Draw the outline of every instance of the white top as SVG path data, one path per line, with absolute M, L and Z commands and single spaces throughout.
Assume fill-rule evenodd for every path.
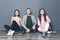
M 41 23 L 44 23 L 45 22 L 43 16 L 41 19 Z

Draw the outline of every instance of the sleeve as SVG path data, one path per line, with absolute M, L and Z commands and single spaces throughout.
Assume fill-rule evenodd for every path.
M 46 19 L 49 24 L 51 21 L 49 17 L 47 16 L 46 15 Z
M 33 17 L 34 25 L 36 25 L 36 20 L 34 16 Z
M 38 25 L 40 28 L 40 22 L 39 18 L 37 18 Z
M 22 21 L 23 19 L 23 26 L 26 30 L 27 28 L 24 23 L 25 21 L 25 17 L 23 17 Z

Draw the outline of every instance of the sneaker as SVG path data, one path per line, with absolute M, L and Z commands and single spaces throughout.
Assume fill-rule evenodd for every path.
M 12 37 L 15 31 L 11 31 L 11 35 Z
M 12 32 L 8 32 L 7 35 L 8 36 L 12 35 L 10 33 Z
M 46 32 L 49 33 L 51 33 L 51 31 Z

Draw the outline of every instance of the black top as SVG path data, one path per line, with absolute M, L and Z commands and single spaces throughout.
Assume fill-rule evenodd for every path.
M 31 16 L 27 16 L 27 19 L 26 24 L 27 28 L 31 28 L 33 24 L 32 25 L 32 21 Z

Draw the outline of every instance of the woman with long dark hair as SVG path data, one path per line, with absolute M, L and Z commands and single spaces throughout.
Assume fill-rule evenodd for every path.
M 38 27 L 39 25 L 38 30 L 38 31 L 43 33 L 43 36 L 46 34 L 49 28 L 49 23 L 51 22 L 47 14 L 46 13 L 45 9 L 43 8 L 42 7 L 39 11 L 39 16 L 37 20 L 38 22 Z
M 20 17 L 20 11 L 16 9 L 14 12 L 14 16 L 12 16 L 10 21 L 11 25 L 12 26 L 5 25 L 4 27 L 8 30 L 8 34 L 6 35 L 13 35 L 15 31 L 20 31 L 22 26 L 23 26 L 22 21 Z

